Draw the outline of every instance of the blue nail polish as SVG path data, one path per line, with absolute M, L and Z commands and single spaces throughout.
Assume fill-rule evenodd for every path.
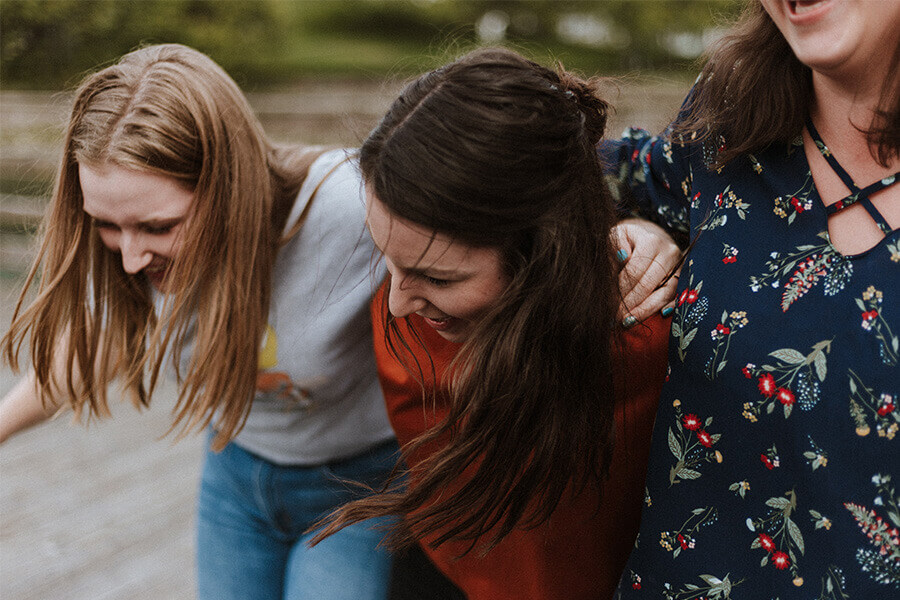
M 619 249 L 616 253 L 616 256 L 619 261 L 620 262 L 624 262 L 627 260 L 628 256 L 628 252 L 623 249 Z
M 631 327 L 637 323 L 637 319 L 633 316 L 629 315 L 624 319 L 622 323 L 623 327 L 627 329 Z
M 665 317 L 669 317 L 674 311 L 674 307 L 665 307 L 661 312 L 662 316 Z

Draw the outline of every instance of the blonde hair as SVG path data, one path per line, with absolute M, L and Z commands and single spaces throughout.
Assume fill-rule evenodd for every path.
M 240 429 L 248 414 L 256 380 L 258 349 L 269 307 L 272 271 L 286 216 L 317 152 L 301 147 L 277 148 L 269 142 L 240 89 L 221 67 L 202 53 L 178 44 L 143 47 L 124 56 L 119 62 L 87 77 L 76 93 L 51 203 L 44 221 L 42 243 L 15 310 L 12 326 L 2 342 L 6 361 L 17 370 L 19 350 L 30 331 L 31 356 L 42 401 L 66 401 L 79 417 L 87 406 L 88 416 L 108 416 L 107 386 L 118 377 L 136 406 L 148 405 L 168 352 L 178 358 L 190 338 L 194 346 L 184 371 L 175 366 L 180 385 L 172 429 L 182 425 L 182 433 L 213 423 L 218 433 L 213 447 L 222 448 Z M 99 166 L 107 164 L 174 178 L 194 192 L 191 216 L 181 234 L 181 249 L 171 265 L 163 311 L 156 313 L 147 281 L 124 272 L 120 258 L 105 247 L 84 210 L 77 165 Z M 56 381 L 51 362 L 65 359 L 65 381 Z M 34 283 L 38 295 L 31 305 L 23 309 L 26 292 Z M 61 340 L 67 340 L 65 357 L 55 357 Z

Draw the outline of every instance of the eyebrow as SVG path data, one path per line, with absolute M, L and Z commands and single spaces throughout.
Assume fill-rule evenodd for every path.
M 457 270 L 447 269 L 442 269 L 438 267 L 423 267 L 417 266 L 411 267 L 407 267 L 403 265 L 396 265 L 401 269 L 415 275 L 424 275 L 437 278 L 456 277 L 467 277 L 471 275 L 466 272 L 461 272 Z M 369 229 L 368 222 L 366 222 L 366 229 L 369 230 L 369 236 L 377 252 L 385 256 L 383 249 L 375 241 Z
M 408 268 L 400 266 L 403 270 L 416 275 L 424 275 L 437 278 L 460 277 L 464 277 L 468 274 L 455 270 L 447 270 L 433 267 L 423 268 L 418 267 Z
M 141 221 L 137 224 L 140 226 L 153 226 L 151 227 L 170 226 L 175 225 L 185 220 L 186 217 L 182 216 L 181 217 L 161 218 Z

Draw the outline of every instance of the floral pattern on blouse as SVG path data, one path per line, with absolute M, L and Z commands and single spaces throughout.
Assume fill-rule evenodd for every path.
M 631 128 L 619 140 L 600 147 L 606 164 L 616 165 L 610 177 L 636 200 L 636 212 L 696 241 L 681 274 L 670 336 L 669 370 L 654 429 L 640 533 L 616 594 L 620 600 L 660 599 L 669 600 L 887 600 L 900 598 L 900 507 L 895 483 L 900 461 L 900 233 L 891 230 L 873 249 L 846 257 L 830 244 L 825 209 L 816 190 L 800 139 L 733 160 L 718 170 L 706 167 L 725 140 L 693 145 Z

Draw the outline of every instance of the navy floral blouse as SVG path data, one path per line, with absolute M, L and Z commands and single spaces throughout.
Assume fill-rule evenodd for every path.
M 717 171 L 706 166 L 724 139 L 712 144 L 682 144 L 630 128 L 621 140 L 604 146 L 601 153 L 619 169 L 615 176 L 634 193 L 641 213 L 697 240 L 682 270 L 670 337 L 669 370 L 655 424 L 640 533 L 616 593 L 619 599 L 716 600 L 742 599 L 869 600 L 900 598 L 900 512 L 897 489 L 900 455 L 900 235 L 870 210 L 887 235 L 873 248 L 855 256 L 844 256 L 829 243 L 826 211 L 813 182 L 801 140 L 735 159 Z M 850 181 L 851 194 L 838 205 L 866 202 L 868 193 L 894 182 L 896 175 L 861 190 Z M 821 141 L 818 148 L 835 166 L 827 146 Z

